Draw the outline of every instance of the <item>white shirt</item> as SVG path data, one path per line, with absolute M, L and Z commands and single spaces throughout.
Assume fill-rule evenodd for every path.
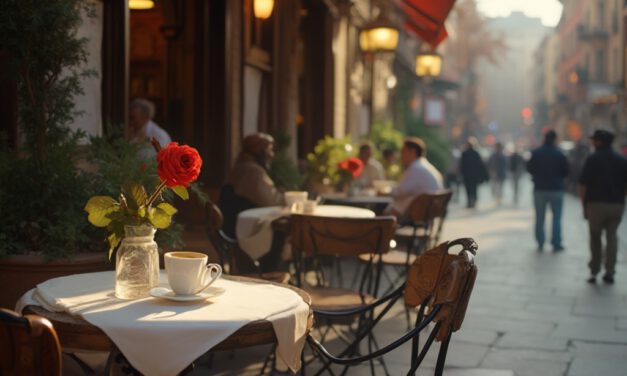
M 425 158 L 419 158 L 410 165 L 404 172 L 398 186 L 392 190 L 391 195 L 394 199 L 389 208 L 394 210 L 399 213 L 404 214 L 414 198 L 421 194 L 428 193 L 433 193 L 443 189 L 443 181 L 441 173 Z
M 385 178 L 384 170 L 380 162 L 379 162 L 374 158 L 371 157 L 365 165 L 363 170 L 361 174 L 357 177 L 356 181 L 358 185 L 365 187 L 372 186 L 372 182 L 375 180 L 381 180 Z
M 146 124 L 143 132 L 146 139 L 150 140 L 153 136 L 157 140 L 162 148 L 164 148 L 172 141 L 168 133 L 151 120 Z

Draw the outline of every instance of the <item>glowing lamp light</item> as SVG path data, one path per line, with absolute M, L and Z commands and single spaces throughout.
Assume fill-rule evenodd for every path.
M 578 74 L 574 71 L 572 72 L 571 72 L 568 78 L 569 78 L 569 82 L 573 84 L 577 84 L 579 80 L 579 78 Z
M 398 44 L 399 36 L 399 30 L 396 28 L 389 22 L 382 17 L 381 17 L 376 20 L 366 25 L 361 31 L 359 35 L 359 40 L 360 48 L 365 52 L 371 52 L 386 51 L 390 52 L 395 51 Z
M 129 9 L 134 10 L 143 10 L 152 9 L 154 6 L 154 1 L 152 0 L 128 0 L 128 5 Z
M 533 115 L 533 111 L 528 107 L 526 107 L 521 110 L 521 115 L 523 119 L 530 119 Z
M 254 0 L 253 9 L 255 17 L 264 20 L 270 18 L 272 14 L 274 6 L 274 0 Z
M 416 56 L 416 75 L 420 77 L 432 77 L 439 76 L 441 72 L 442 64 L 442 59 L 441 55 L 434 53 L 421 53 Z

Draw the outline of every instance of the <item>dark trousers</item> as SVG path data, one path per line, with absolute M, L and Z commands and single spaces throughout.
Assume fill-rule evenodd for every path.
M 464 182 L 465 187 L 467 195 L 467 207 L 470 208 L 474 208 L 476 204 L 477 198 L 477 183 L 473 182 Z
M 600 271 L 601 263 L 603 257 L 602 236 L 604 230 L 606 235 L 605 258 L 605 268 L 607 276 L 613 276 L 615 271 L 616 258 L 618 245 L 617 229 L 621 221 L 625 205 L 621 204 L 594 202 L 586 203 L 586 212 L 588 220 L 590 233 L 590 244 L 591 258 L 589 265 L 591 274 L 595 275 Z

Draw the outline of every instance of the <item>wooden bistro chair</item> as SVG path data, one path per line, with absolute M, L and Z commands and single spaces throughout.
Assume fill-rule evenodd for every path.
M 280 283 L 287 283 L 290 279 L 290 274 L 285 272 L 266 272 L 262 273 L 252 258 L 245 253 L 239 246 L 236 240 L 225 234 L 222 230 L 224 218 L 219 208 L 213 203 L 209 201 L 206 205 L 207 219 L 208 217 L 207 234 L 210 241 L 219 255 L 220 263 L 223 269 L 227 263 L 229 267 L 229 274 L 259 278 Z
M 423 194 L 416 197 L 411 203 L 406 214 L 406 218 L 401 220 L 401 226 L 395 233 L 396 244 L 406 244 L 405 250 L 393 249 L 381 256 L 383 265 L 394 267 L 398 272 L 395 277 L 391 276 L 384 270 L 384 275 L 390 285 L 388 292 L 404 280 L 406 271 L 422 251 L 433 247 L 438 243 L 447 212 L 447 207 L 453 192 L 447 189 L 433 194 Z M 366 256 L 362 256 L 360 260 L 367 261 Z
M 364 307 L 375 301 L 379 293 L 378 288 L 381 277 L 381 262 L 375 263 L 375 256 L 387 252 L 395 227 L 396 221 L 394 217 L 358 218 L 343 218 L 300 215 L 291 215 L 291 240 L 297 285 L 303 289 L 311 296 L 313 310 L 320 312 L 344 312 Z M 351 337 L 368 318 L 364 315 L 345 316 L 341 321 L 327 317 L 317 321 L 322 340 L 332 331 L 340 339 L 349 345 L 352 341 Z M 358 268 L 357 257 L 363 254 L 373 255 L 365 268 Z M 348 330 L 341 331 L 335 326 L 348 326 Z M 358 283 L 350 283 L 357 278 Z M 373 336 L 369 341 L 376 342 Z
M 413 328 L 393 342 L 366 355 L 352 356 L 352 349 L 348 348 L 336 356 L 331 354 L 320 342 L 309 334 L 307 343 L 324 359 L 323 366 L 317 374 L 330 371 L 329 367 L 334 364 L 345 366 L 344 372 L 350 366 L 380 357 L 411 340 L 412 345 L 408 375 L 414 375 L 435 340 L 441 342 L 435 370 L 435 376 L 442 375 L 452 333 L 460 329 L 462 324 L 477 274 L 477 268 L 474 263 L 477 245 L 473 239 L 464 238 L 449 242 L 445 242 L 425 252 L 416 258 L 408 273 L 406 282 L 391 293 L 372 304 L 338 314 L 313 311 L 319 316 L 328 316 L 355 315 L 378 310 L 377 314 L 373 314 L 373 319 L 357 333 L 357 341 L 353 346 L 357 347 L 386 315 L 394 303 L 402 297 L 407 305 L 418 309 L 418 315 Z M 423 330 L 430 331 L 425 343 L 420 347 L 419 336 Z M 458 254 L 449 253 L 450 249 L 462 246 Z M 427 326 L 434 322 L 432 328 Z
M 28 315 L 22 316 L 11 310 L 0 308 L 0 375 L 31 375 L 54 376 L 62 374 L 61 363 L 61 346 L 55 330 L 49 320 L 36 315 Z

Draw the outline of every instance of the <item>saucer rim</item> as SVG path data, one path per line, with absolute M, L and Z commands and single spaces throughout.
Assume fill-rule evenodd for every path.
M 155 298 L 164 299 L 172 301 L 184 302 L 188 302 L 204 300 L 222 295 L 225 291 L 224 289 L 219 287 L 214 287 L 218 290 L 214 292 L 202 291 L 196 294 L 192 295 L 179 295 L 175 294 L 171 288 L 164 286 L 158 286 L 150 289 L 149 294 Z M 154 291 L 163 291 L 163 293 L 157 293 Z M 207 290 L 212 288 L 213 286 L 208 286 Z M 167 294 L 172 293 L 172 296 Z

